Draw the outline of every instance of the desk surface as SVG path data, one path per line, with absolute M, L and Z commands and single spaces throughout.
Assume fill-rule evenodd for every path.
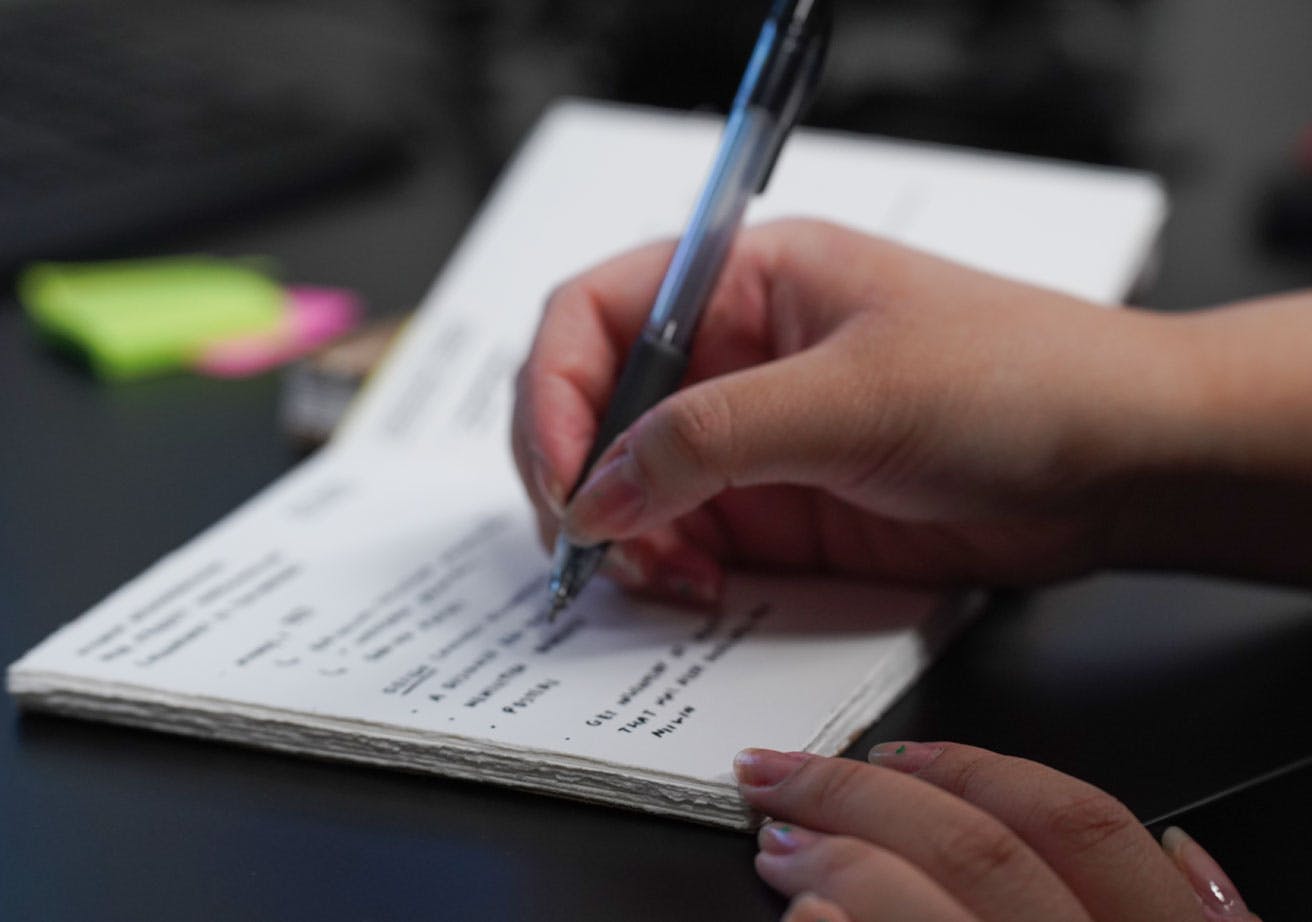
M 0 916 L 21 920 L 299 918 L 769 919 L 782 907 L 751 871 L 752 840 L 742 835 L 468 784 L 305 760 L 43 716 L 19 716 L 5 697 L 0 713 Z M 1146 821 L 1312 753 L 1312 595 L 1166 575 L 1107 575 L 995 600 L 990 610 L 855 749 L 884 738 L 956 739 L 1034 758 L 1087 778 L 1119 796 Z M 183 377 L 117 388 L 101 386 L 42 351 L 7 300 L 0 312 L 0 660 L 7 662 L 296 463 L 275 422 L 276 377 L 225 384 Z M 1253 186 L 1312 107 L 1304 50 L 1312 40 L 1312 16 L 1299 0 L 1264 24 L 1232 5 L 1189 2 L 1152 6 L 1152 34 L 1171 33 L 1137 118 L 1173 126 L 1169 136 L 1197 154 L 1168 176 L 1175 208 L 1151 302 L 1173 308 L 1309 283 L 1312 265 L 1269 257 L 1251 243 Z M 408 173 L 279 213 L 174 240 L 170 248 L 274 255 L 299 279 L 356 286 L 386 311 L 416 302 L 475 206 L 477 186 L 449 149 L 437 144 Z M 1231 870 L 1252 905 L 1269 919 L 1296 918 L 1295 860 L 1305 856 L 1312 778 L 1305 770 L 1242 826 L 1193 829 Z

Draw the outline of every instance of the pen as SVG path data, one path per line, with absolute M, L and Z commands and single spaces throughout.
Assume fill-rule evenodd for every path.
M 714 287 L 750 198 L 765 188 L 786 137 L 813 94 L 829 41 L 831 16 L 829 0 L 776 0 L 761 30 L 732 105 L 712 169 L 669 266 L 643 330 L 631 350 L 574 490 L 584 483 L 595 462 L 617 436 L 650 407 L 675 390 L 682 379 L 701 314 Z M 549 621 L 575 599 L 603 561 L 608 545 L 577 546 L 561 534 L 556 543 L 549 582 Z

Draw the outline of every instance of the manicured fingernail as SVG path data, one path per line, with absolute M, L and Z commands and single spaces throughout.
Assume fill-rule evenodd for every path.
M 757 788 L 766 788 L 779 784 L 797 771 L 810 757 L 809 753 L 797 752 L 784 753 L 765 749 L 744 749 L 735 756 L 733 764 L 735 774 L 740 784 L 746 787 Z
M 567 533 L 582 544 L 593 543 L 622 530 L 636 519 L 645 505 L 646 497 L 633 457 L 627 452 L 622 452 L 593 472 L 572 500 L 566 513 L 564 524 Z
M 899 741 L 877 744 L 868 755 L 868 761 L 873 764 L 889 768 L 909 774 L 914 774 L 924 769 L 944 751 L 944 747 L 915 742 Z
M 1161 842 L 1164 849 L 1185 876 L 1205 907 L 1212 915 L 1222 918 L 1249 914 L 1248 910 L 1233 883 L 1214 859 L 1193 839 L 1177 827 L 1169 827 L 1163 834 Z
M 815 839 L 814 834 L 785 823 L 771 822 L 763 826 L 758 833 L 758 846 L 763 852 L 774 855 L 790 855 Z

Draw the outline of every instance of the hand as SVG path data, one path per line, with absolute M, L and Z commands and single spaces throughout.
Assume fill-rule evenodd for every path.
M 952 743 L 892 743 L 874 748 L 870 764 L 800 754 L 746 749 L 734 762 L 746 802 L 773 819 L 760 830 L 756 868 L 765 881 L 786 895 L 798 897 L 784 919 L 791 922 L 860 922 L 874 920 L 1089 922 L 1171 922 L 1175 920 L 1255 920 L 1224 873 L 1198 845 L 1177 829 L 1169 830 L 1160 848 L 1124 806 L 1095 787 L 1035 763 Z
M 670 245 L 654 245 L 620 257 L 563 286 L 552 296 L 518 382 L 512 437 L 516 460 L 548 545 L 561 525 L 581 544 L 613 539 L 612 574 L 631 587 L 712 601 L 726 564 L 839 572 L 923 582 L 1030 582 L 1081 572 L 1105 560 L 1127 472 L 1153 464 L 1170 451 L 1176 429 L 1168 400 L 1182 371 L 1164 344 L 1162 319 L 1139 312 L 1110 311 L 1067 296 L 987 275 L 850 230 L 791 220 L 742 233 L 706 313 L 692 356 L 686 387 L 648 412 L 614 443 L 566 509 L 567 491 L 575 482 L 627 351 L 642 326 L 672 251 Z

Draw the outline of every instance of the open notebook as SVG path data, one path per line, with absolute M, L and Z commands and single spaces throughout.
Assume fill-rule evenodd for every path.
M 723 610 L 712 616 L 628 598 L 599 578 L 556 624 L 544 620 L 547 566 L 506 449 L 511 376 L 531 337 L 544 296 L 557 282 L 609 253 L 680 230 L 711 159 L 720 125 L 707 118 L 568 102 L 553 107 L 530 137 L 436 283 L 398 348 L 331 445 L 34 649 L 8 669 L 8 687 L 24 706 L 287 751 L 481 780 L 731 826 L 751 825 L 728 770 L 733 753 L 748 745 L 834 754 L 871 723 L 926 666 L 935 647 L 970 614 L 969 600 L 847 582 L 735 575 Z M 1114 303 L 1134 280 L 1162 222 L 1165 200 L 1155 180 L 1136 174 L 805 131 L 792 138 L 768 190 L 748 216 L 818 215 L 892 236 L 978 266 Z

